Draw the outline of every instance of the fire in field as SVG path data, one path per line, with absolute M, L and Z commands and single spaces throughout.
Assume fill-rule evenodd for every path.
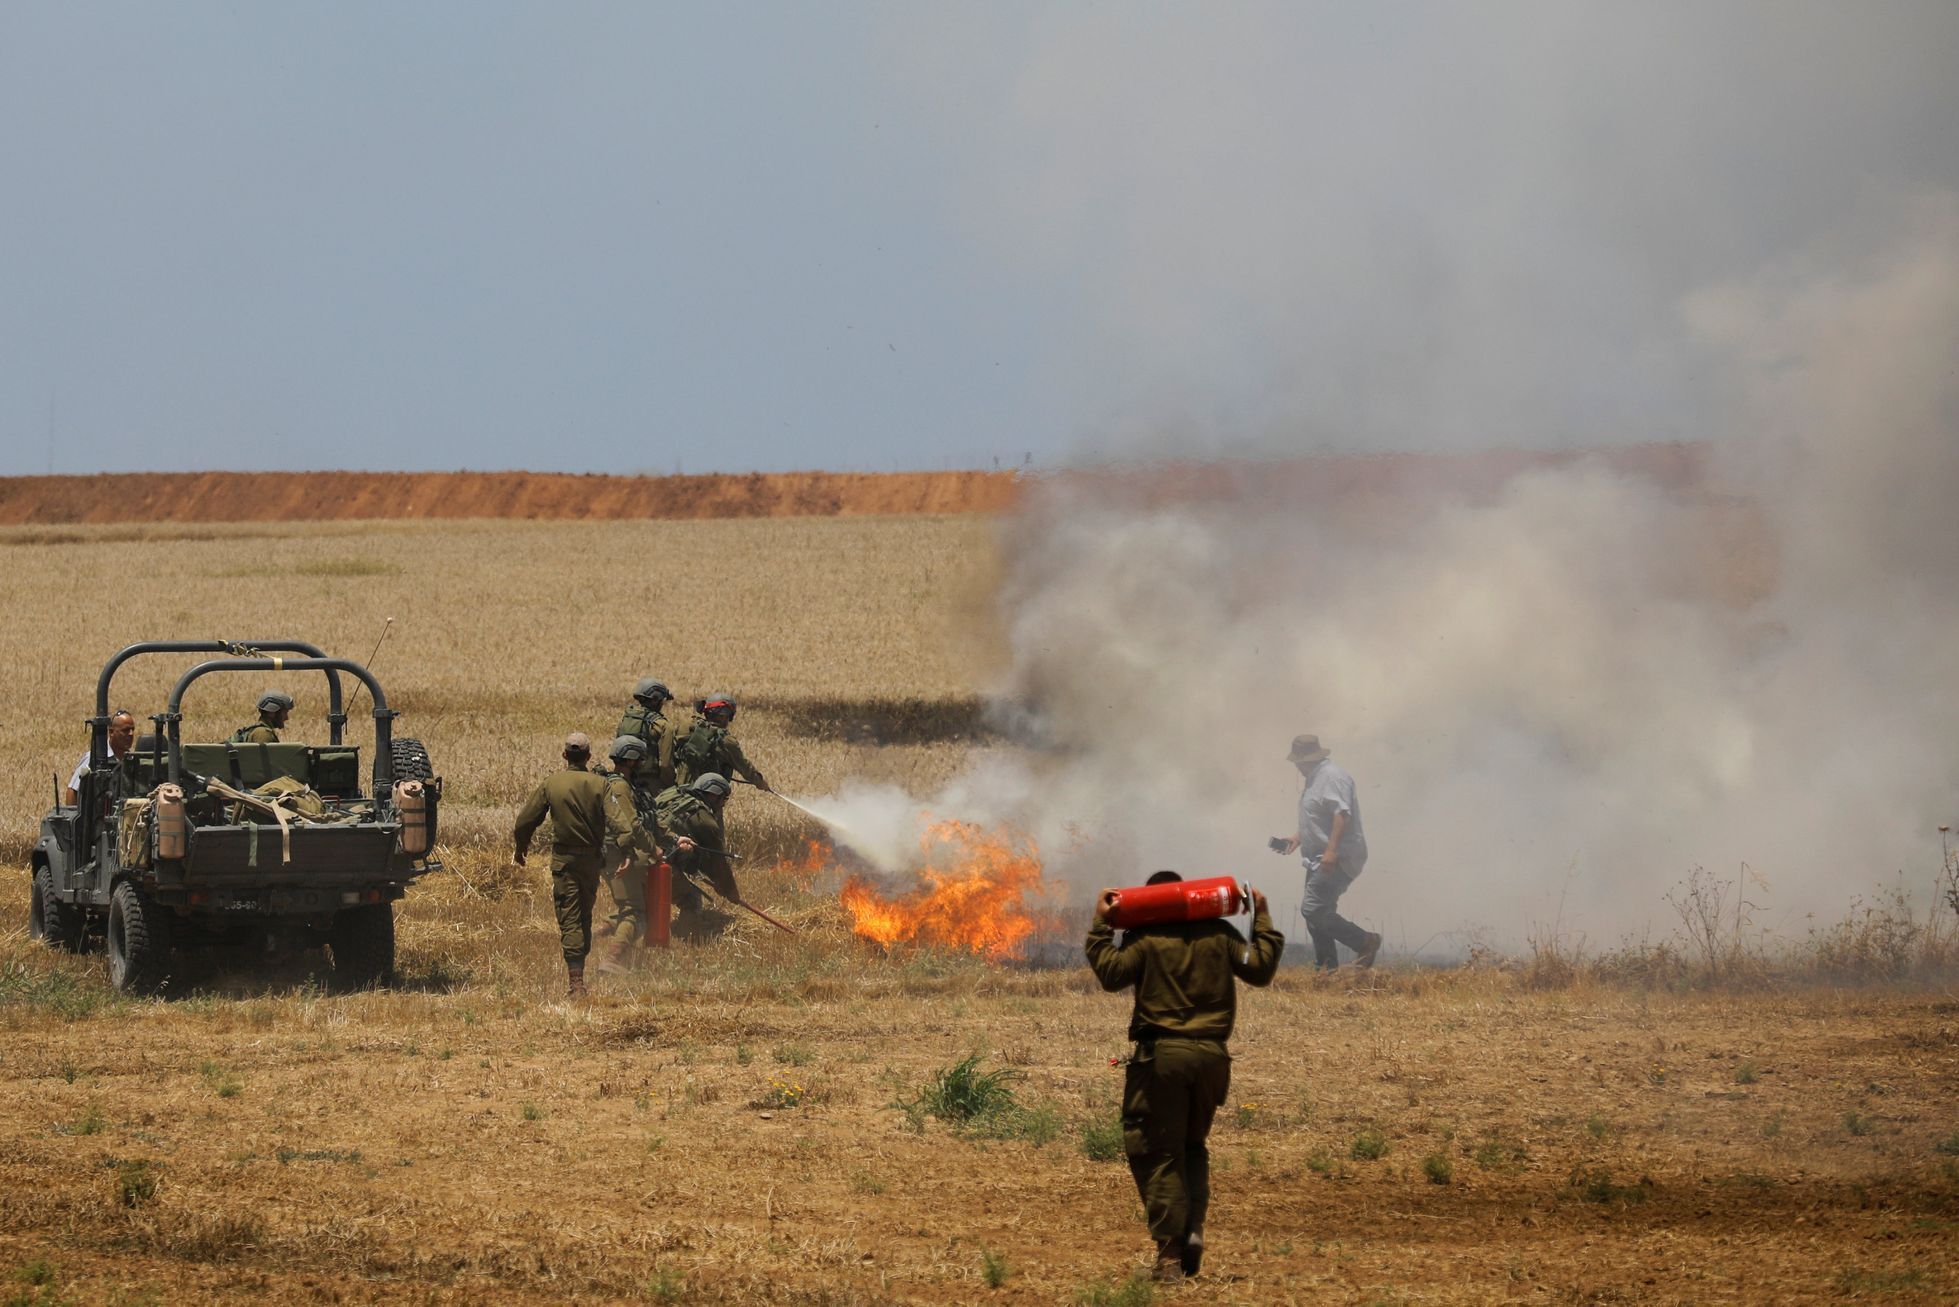
M 851 874 L 839 893 L 855 934 L 885 946 L 924 945 L 962 951 L 994 962 L 1023 958 L 1030 939 L 1050 916 L 1036 906 L 1048 898 L 1038 849 L 1026 834 L 1007 828 L 988 830 L 971 821 L 943 820 L 928 823 L 920 838 L 921 863 L 916 872 L 918 885 L 895 894 L 882 893 L 864 873 Z

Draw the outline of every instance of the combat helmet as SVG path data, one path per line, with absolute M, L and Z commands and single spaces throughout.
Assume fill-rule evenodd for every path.
M 643 702 L 652 701 L 649 706 L 656 707 L 674 697 L 668 685 L 654 677 L 648 676 L 640 679 L 636 684 L 632 692 L 635 699 Z
M 637 736 L 621 735 L 613 739 L 608 750 L 608 757 L 615 762 L 644 761 L 650 754 L 645 742 Z
M 290 694 L 277 690 L 269 690 L 260 696 L 257 702 L 257 711 L 262 713 L 281 710 L 290 711 L 296 703 Z
M 737 713 L 737 704 L 733 695 L 717 693 L 706 697 L 698 702 L 697 707 L 702 714 L 712 719 L 718 716 L 724 716 L 725 720 L 731 721 Z
M 726 799 L 732 791 L 728 781 L 718 773 L 707 772 L 694 779 L 687 787 L 689 791 L 699 797 L 707 798 Z

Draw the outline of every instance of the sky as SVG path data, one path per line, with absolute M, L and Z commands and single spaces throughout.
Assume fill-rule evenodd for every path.
M 930 469 L 1343 449 L 1582 445 L 1706 436 L 1723 403 L 1692 308 L 1707 289 L 1776 274 L 1959 184 L 1959 6 L 1950 3 L 976 4 L 0 3 L 0 474 L 185 469 L 519 469 L 622 472 Z

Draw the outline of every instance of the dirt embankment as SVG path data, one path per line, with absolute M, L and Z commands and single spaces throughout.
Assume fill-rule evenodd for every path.
M 290 521 L 349 519 L 663 519 L 983 513 L 1006 512 L 1037 480 L 1089 489 L 1101 502 L 1128 503 L 1142 509 L 1168 503 L 1220 501 L 1331 506 L 1417 506 L 1450 496 L 1485 500 L 1522 473 L 1593 457 L 1621 474 L 1648 479 L 1681 494 L 1704 494 L 1708 457 L 1704 444 L 1658 444 L 1582 452 L 1499 450 L 1462 454 L 1341 455 L 1280 460 L 1111 465 L 1024 478 L 1011 472 L 780 473 L 626 476 L 525 472 L 142 473 L 0 478 L 0 525 Z
M 519 472 L 389 473 L 168 473 L 0 478 L 0 524 L 99 524 L 133 522 L 234 522 L 351 519 L 617 519 L 930 514 L 1003 511 L 1016 495 L 1013 474 L 970 471 L 872 474 L 806 473 L 645 477 Z

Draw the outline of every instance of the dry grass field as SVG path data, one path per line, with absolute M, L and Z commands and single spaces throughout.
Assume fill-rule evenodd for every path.
M 501 856 L 511 813 L 568 729 L 607 730 L 635 676 L 658 671 L 684 696 L 724 687 L 743 697 L 742 740 L 789 792 L 821 792 L 849 775 L 930 790 L 977 750 L 1005 747 L 984 732 L 975 695 L 998 656 L 984 635 L 992 524 L 971 517 L 648 523 L 429 523 L 0 530 L 8 598 L 0 846 L 0 1302 L 1346 1303 L 1945 1302 L 1959 1289 L 1959 995 L 1938 976 L 1892 985 L 1638 983 L 1500 967 L 1312 978 L 1296 968 L 1244 1002 L 1231 1100 L 1213 1137 L 1214 1205 L 1206 1276 L 1159 1294 L 1125 1277 L 1146 1251 L 1139 1207 L 1112 1137 L 1126 1001 L 1094 992 L 1084 969 L 1001 966 L 926 951 L 887 955 L 848 932 L 833 879 L 768 869 L 810 834 L 764 796 L 738 793 L 731 815 L 752 896 L 804 931 L 792 940 L 748 919 L 714 946 L 682 947 L 567 1003 L 542 869 L 512 870 Z M 334 995 L 304 963 L 267 975 L 194 971 L 170 1000 L 114 997 L 99 956 L 57 956 L 27 940 L 25 855 L 54 773 L 72 767 L 100 661 L 136 637 L 299 636 L 364 659 L 388 616 L 396 620 L 376 667 L 447 781 L 445 873 L 425 878 L 401 905 L 400 983 L 390 991 Z M 186 736 L 217 737 L 248 718 L 256 682 L 201 682 Z M 169 679 L 161 658 L 115 697 L 149 712 Z M 295 681 L 301 729 L 322 710 L 320 688 Z

